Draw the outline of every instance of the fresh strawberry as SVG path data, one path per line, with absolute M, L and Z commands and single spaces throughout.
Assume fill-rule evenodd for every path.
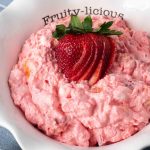
M 73 66 L 77 63 L 80 58 L 82 54 L 81 48 L 82 50 L 82 45 L 80 44 L 78 39 L 77 37 L 70 34 L 69 34 L 65 36 L 61 39 L 60 39 L 58 44 L 55 48 L 55 56 L 57 60 L 59 68 L 61 69 L 64 74 L 68 77 L 71 77 L 68 75 L 72 75 L 70 73 L 70 69 L 74 67 Z
M 52 33 L 55 38 L 59 39 L 58 45 L 54 48 L 55 52 L 55 56 L 58 64 L 58 66 L 60 69 L 70 81 L 75 81 L 88 80 L 90 85 L 94 84 L 105 75 L 113 61 L 115 48 L 113 40 L 109 37 L 104 35 L 121 35 L 122 33 L 123 32 L 108 29 L 114 23 L 111 21 L 106 23 L 106 22 L 100 26 L 100 29 L 94 30 L 93 31 L 92 24 L 92 20 L 90 16 L 86 17 L 82 23 L 79 18 L 76 16 L 71 16 L 71 21 L 68 27 L 66 27 L 63 25 L 57 25 L 56 27 L 56 31 Z
M 59 67 L 68 79 L 76 81 L 81 80 L 86 80 L 90 79 L 90 83 L 93 84 L 104 75 L 104 74 L 108 68 L 109 63 L 112 56 L 113 46 L 111 42 L 108 37 L 106 37 L 92 33 L 88 33 L 84 34 L 77 34 L 79 35 L 72 34 L 68 34 L 64 36 L 64 37 L 60 39 L 58 44 L 55 48 L 55 54 L 57 61 Z
M 59 43 L 55 49 L 55 53 L 59 68 L 61 69 L 64 74 L 65 72 L 66 77 L 72 80 L 77 80 L 78 80 L 93 59 L 94 53 L 93 49 L 91 49 L 91 47 L 92 43 L 90 41 L 92 40 L 89 38 L 85 39 L 85 34 L 79 35 L 68 34 L 63 37 L 63 38 L 59 40 Z M 74 79 L 72 77 L 76 75 L 77 75 Z M 94 46 L 93 44 L 92 48 Z M 79 72 L 79 71 L 82 72 L 80 73 Z M 77 74 L 79 73 L 79 76 Z

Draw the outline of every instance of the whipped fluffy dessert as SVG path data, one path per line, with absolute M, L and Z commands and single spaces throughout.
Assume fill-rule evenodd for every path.
M 150 40 L 145 32 L 135 31 L 129 28 L 124 20 L 119 19 L 113 19 L 114 22 L 111 28 L 124 32 L 119 36 L 110 36 L 115 42 L 115 53 L 113 61 L 110 67 L 104 77 L 100 79 L 94 84 L 90 85 L 87 80 L 82 80 L 78 82 L 74 81 L 69 81 L 66 77 L 60 70 L 56 61 L 54 47 L 60 42 L 52 37 L 52 33 L 55 31 L 56 25 L 61 24 L 68 26 L 71 17 L 68 17 L 50 24 L 37 32 L 32 34 L 26 41 L 19 56 L 19 59 L 17 63 L 13 68 L 10 75 L 9 82 L 12 97 L 15 104 L 24 112 L 26 119 L 34 125 L 35 125 L 47 135 L 52 138 L 67 144 L 87 147 L 89 146 L 104 145 L 120 141 L 129 137 L 139 131 L 149 123 L 150 115 Z M 93 28 L 98 28 L 103 23 L 112 20 L 111 18 L 92 16 L 93 24 Z

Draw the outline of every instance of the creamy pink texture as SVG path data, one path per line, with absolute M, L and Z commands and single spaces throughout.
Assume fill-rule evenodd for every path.
M 59 72 L 57 64 L 53 57 L 54 53 L 52 48 L 56 41 L 52 37 L 52 33 L 55 29 L 56 24 L 63 24 L 68 25 L 71 17 L 68 17 L 46 26 L 36 33 L 31 35 L 24 45 L 22 51 L 19 56 L 19 60 L 12 70 L 10 75 L 9 82 L 14 103 L 22 109 L 28 121 L 37 126 L 47 135 L 61 142 L 73 145 L 86 146 L 102 145 L 119 141 L 128 137 L 140 130 L 149 123 L 150 115 L 150 41 L 146 34 L 146 33 L 136 31 L 129 29 L 124 21 L 119 19 L 115 19 L 112 28 L 122 31 L 124 33 L 120 37 L 116 36 L 112 36 L 116 42 L 116 54 L 115 61 L 106 76 L 97 82 L 93 87 L 89 87 L 87 81 L 83 81 L 79 83 L 71 82 L 70 84 L 65 77 Z M 93 17 L 94 28 L 96 28 L 105 21 L 109 21 L 109 18 Z

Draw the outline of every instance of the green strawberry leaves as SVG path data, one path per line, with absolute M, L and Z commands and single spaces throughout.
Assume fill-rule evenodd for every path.
M 104 35 L 110 36 L 108 35 L 119 35 L 124 34 L 120 31 L 119 31 L 108 29 L 112 26 L 113 22 L 114 21 L 105 22 L 101 25 L 99 29 L 94 30 L 92 27 L 92 25 L 93 25 L 91 16 L 89 16 L 85 17 L 83 22 L 81 22 L 80 18 L 77 16 L 71 16 L 71 20 L 69 26 L 67 27 L 62 24 L 60 25 L 58 25 L 57 24 L 56 29 L 53 33 L 53 37 L 57 39 L 59 39 L 65 35 L 66 34 L 77 34 L 92 33 Z
M 92 18 L 89 16 L 87 16 L 84 20 L 82 24 L 85 31 L 86 32 L 92 32 L 93 31 L 92 26 Z

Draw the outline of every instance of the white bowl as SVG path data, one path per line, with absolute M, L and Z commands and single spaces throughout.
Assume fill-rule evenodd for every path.
M 51 139 L 41 133 L 30 124 L 26 120 L 24 116 L 18 108 L 14 106 L 13 102 L 10 96 L 10 93 L 8 85 L 8 79 L 12 66 L 16 63 L 18 54 L 24 41 L 28 38 L 31 33 L 36 31 L 44 25 L 44 19 L 41 19 L 47 15 L 51 16 L 61 12 L 68 8 L 73 9 L 80 9 L 85 10 L 85 7 L 92 7 L 92 9 L 101 9 L 106 10 L 105 15 L 110 13 L 107 10 L 119 12 L 123 18 L 127 20 L 130 26 L 139 30 L 146 31 L 150 34 L 150 22 L 149 18 L 150 10 L 150 5 L 149 0 L 92 0 L 94 1 L 86 0 L 43 0 L 14 0 L 8 8 L 3 11 L 0 15 L 0 125 L 10 130 L 22 148 L 22 149 L 29 150 L 69 150 L 73 149 L 76 150 L 80 149 L 87 150 L 128 150 L 138 150 L 150 144 L 150 125 L 149 125 L 139 132 L 133 136 L 125 140 L 108 146 L 104 146 L 95 148 L 83 148 L 72 146 L 67 146 Z M 84 15 L 84 11 L 79 14 Z

